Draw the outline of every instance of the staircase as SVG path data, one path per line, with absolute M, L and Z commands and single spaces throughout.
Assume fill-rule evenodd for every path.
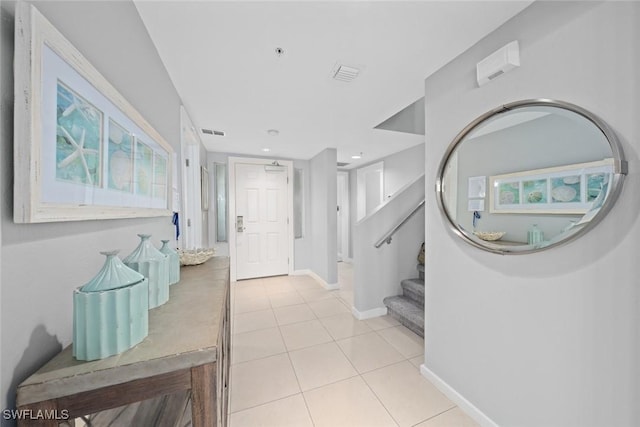
M 419 275 L 418 278 L 402 280 L 401 284 L 403 291 L 402 295 L 386 297 L 383 301 L 388 310 L 389 314 L 403 325 L 422 337 L 424 337 L 424 307 L 425 297 L 424 274 L 424 265 L 419 264 L 417 267 Z

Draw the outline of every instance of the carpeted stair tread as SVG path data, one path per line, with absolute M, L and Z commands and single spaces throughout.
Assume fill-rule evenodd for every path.
M 424 336 L 424 308 L 419 306 L 416 302 L 404 296 L 392 296 L 384 299 L 383 301 L 388 310 L 389 314 L 403 325 L 422 337 Z
M 412 279 L 408 279 L 402 280 L 401 284 L 403 291 L 403 295 L 408 298 L 412 300 L 421 307 L 424 307 L 425 295 L 425 291 L 424 280 L 417 278 Z

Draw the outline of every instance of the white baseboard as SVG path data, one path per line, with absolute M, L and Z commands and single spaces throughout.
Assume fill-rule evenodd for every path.
M 292 275 L 297 275 L 295 276 L 302 275 L 311 275 L 311 270 L 306 269 L 303 269 L 299 270 L 294 270 L 292 273 Z
M 293 271 L 292 275 L 308 275 L 312 277 L 316 280 L 327 290 L 335 290 L 340 289 L 339 284 L 337 283 L 330 284 L 328 283 L 317 274 L 311 270 L 307 269 L 302 269 L 304 270 L 297 270 Z
M 351 258 L 343 257 L 342 260 L 342 262 L 346 263 L 353 264 L 353 259 Z
M 447 397 L 459 407 L 464 412 L 475 421 L 483 427 L 498 427 L 498 424 L 497 424 L 448 384 L 423 364 L 421 364 L 420 369 L 421 374 L 426 378 Z
M 358 311 L 355 307 L 352 307 L 352 313 L 357 320 L 363 320 L 376 317 L 383 316 L 387 314 L 387 307 L 380 307 L 368 310 L 362 312 Z

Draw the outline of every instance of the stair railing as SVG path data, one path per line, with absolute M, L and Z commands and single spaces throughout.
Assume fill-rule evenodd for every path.
M 417 211 L 425 205 L 425 199 L 423 199 L 411 212 L 392 229 L 388 232 L 380 239 L 374 244 L 375 248 L 379 248 L 385 243 L 390 244 L 392 240 L 392 236 L 412 217 L 417 213 Z

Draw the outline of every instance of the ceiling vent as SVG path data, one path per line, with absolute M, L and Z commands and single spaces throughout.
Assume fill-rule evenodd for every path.
M 341 162 L 337 162 L 337 166 L 340 167 L 344 167 L 350 164 L 351 163 Z
M 360 71 L 359 69 L 342 65 L 338 65 L 334 70 L 333 79 L 345 82 L 350 82 L 355 79 L 358 75 Z
M 206 129 L 201 129 L 201 130 L 203 134 L 219 136 L 225 136 L 225 132 L 216 130 Z

